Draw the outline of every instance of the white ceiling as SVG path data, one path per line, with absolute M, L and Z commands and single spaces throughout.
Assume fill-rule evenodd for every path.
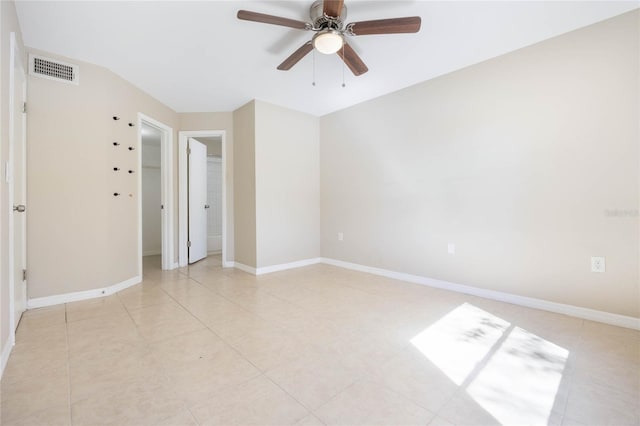
M 310 54 L 289 71 L 277 71 L 276 66 L 311 37 L 312 33 L 283 27 L 237 20 L 236 15 L 239 8 L 308 21 L 308 9 L 312 1 L 116 1 L 44 1 L 18 1 L 16 5 L 25 45 L 107 67 L 178 112 L 232 111 L 254 98 L 317 115 L 323 115 L 596 22 L 639 7 L 639 1 L 611 1 L 527 2 L 517 1 L 485 2 L 377 1 L 347 0 L 348 12 L 347 22 L 364 20 L 417 15 L 422 17 L 422 30 L 417 34 L 352 37 L 349 41 L 371 70 L 362 76 L 354 77 L 347 68 L 345 72 L 346 88 L 342 87 L 343 62 L 335 55 L 315 54 L 315 88 L 312 84 L 314 55 Z

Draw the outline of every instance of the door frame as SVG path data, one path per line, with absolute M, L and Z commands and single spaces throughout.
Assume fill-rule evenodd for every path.
M 222 153 L 222 267 L 233 267 L 233 262 L 228 260 L 227 246 L 227 219 L 228 215 L 227 190 L 227 180 L 226 176 L 227 164 L 227 146 L 226 131 L 222 130 L 201 130 L 197 131 L 179 131 L 179 148 L 178 152 L 179 162 L 178 168 L 179 192 L 178 220 L 179 224 L 178 228 L 179 234 L 178 251 L 179 267 L 188 266 L 188 249 L 187 245 L 188 237 L 188 159 L 187 150 L 189 138 L 208 137 L 221 137 Z
M 161 266 L 163 270 L 175 269 L 178 265 L 174 263 L 175 256 L 174 249 L 175 245 L 174 208 L 174 191 L 173 152 L 173 129 L 165 124 L 139 112 L 138 117 L 138 146 L 139 146 L 137 163 L 138 175 L 137 183 L 138 187 L 138 266 L 139 276 L 143 276 L 142 218 L 142 125 L 147 125 L 160 131 L 161 135 L 161 203 L 163 207 L 161 211 L 161 237 L 162 243 Z
M 16 100 L 14 96 L 16 80 L 15 73 L 16 65 L 20 68 L 24 76 L 22 89 L 24 102 L 26 101 L 27 73 L 24 66 L 24 62 L 20 60 L 22 53 L 17 42 L 15 33 L 11 32 L 10 37 L 9 106 L 9 141 L 8 158 L 6 163 L 5 180 L 8 185 L 8 205 L 4 207 L 9 209 L 8 224 L 8 271 L 9 293 L 9 320 L 11 344 L 15 345 L 15 330 L 17 325 L 15 321 L 15 293 L 14 252 L 15 238 L 13 205 L 14 201 L 14 187 L 15 183 L 14 174 L 14 154 L 16 145 L 15 136 L 15 118 L 14 113 Z M 20 144 L 22 151 L 22 177 L 20 184 L 23 188 L 23 194 L 26 205 L 27 194 L 26 177 L 27 173 L 26 150 L 26 114 L 22 113 L 22 140 Z M 22 256 L 25 262 L 24 269 L 26 269 L 26 233 L 27 213 L 25 211 L 24 226 L 21 231 L 23 240 L 22 251 Z M 23 306 L 27 307 L 27 295 L 25 291 Z

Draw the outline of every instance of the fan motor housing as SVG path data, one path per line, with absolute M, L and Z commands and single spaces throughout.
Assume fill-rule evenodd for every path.
M 347 17 L 347 9 L 346 5 L 343 5 L 342 11 L 339 17 L 335 18 L 325 16 L 323 12 L 323 0 L 317 0 L 310 6 L 310 17 L 314 27 L 318 29 L 325 28 L 329 28 L 337 30 L 342 30 L 344 24 Z

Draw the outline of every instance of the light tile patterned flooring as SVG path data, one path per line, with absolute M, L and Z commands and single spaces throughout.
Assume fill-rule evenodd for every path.
M 220 267 L 220 257 L 211 257 L 187 269 L 160 272 L 158 257 L 145 258 L 144 282 L 113 296 L 25 312 L 2 383 L 2 424 L 99 425 L 183 425 L 206 424 L 235 425 L 335 425 L 446 425 L 537 424 L 568 425 L 638 425 L 640 421 L 640 334 L 636 331 L 420 286 L 320 264 L 259 277 Z

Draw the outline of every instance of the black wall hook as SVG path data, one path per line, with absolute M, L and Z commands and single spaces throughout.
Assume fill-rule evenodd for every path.
M 133 174 L 134 172 L 134 170 L 128 170 L 129 175 L 130 174 Z
M 114 171 L 118 171 L 121 169 L 117 167 L 114 167 L 113 169 Z
M 130 146 L 128 148 L 129 151 L 133 151 L 135 148 Z
M 129 124 L 128 122 L 128 126 L 130 127 L 134 127 L 135 125 L 135 124 L 130 122 Z
M 113 196 L 117 197 L 118 195 L 119 197 L 120 193 L 116 192 L 112 194 L 114 195 Z
M 118 142 L 113 142 L 114 147 L 115 146 L 119 146 L 121 144 Z
M 120 120 L 120 117 L 116 116 L 114 116 L 112 117 L 114 121 Z

